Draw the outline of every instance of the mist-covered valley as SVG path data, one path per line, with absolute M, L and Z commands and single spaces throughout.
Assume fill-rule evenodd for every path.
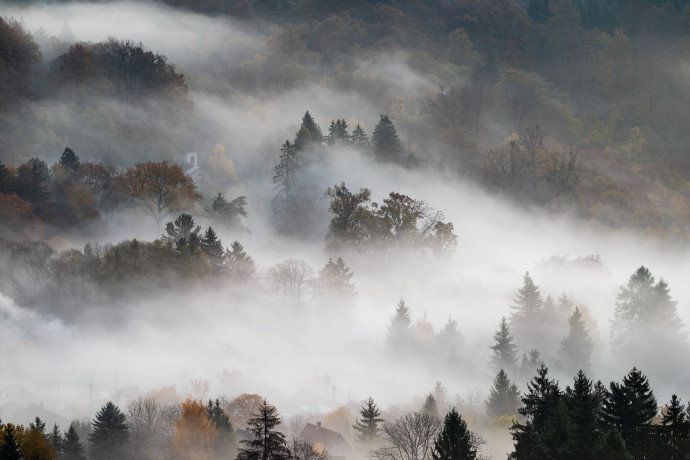
M 592 5 L 576 2 L 386 2 L 254 2 L 6 2 L 0 4 L 0 260 L 0 455 L 8 448 L 8 424 L 14 424 L 23 458 L 84 458 L 64 447 L 71 420 L 88 458 L 248 458 L 267 447 L 251 446 L 251 417 L 275 406 L 289 448 L 269 455 L 417 460 L 477 457 L 446 452 L 437 435 L 453 427 L 447 415 L 453 408 L 474 434 L 469 444 L 490 458 L 601 458 L 681 458 L 690 447 L 686 408 L 671 395 L 686 403 L 689 306 L 687 131 L 687 6 L 674 4 Z M 127 437 L 105 449 L 97 435 L 109 401 L 127 415 Z M 427 425 L 425 448 L 410 454 L 393 453 L 401 441 L 394 434 L 410 420 Z M 352 449 L 346 454 L 312 439 L 304 445 L 306 423 L 340 432 Z M 28 457 L 37 415 L 47 422 L 45 456 Z M 153 404 L 157 427 L 141 428 L 143 402 Z M 625 412 L 626 397 L 646 404 L 633 415 Z M 380 415 L 364 414 L 369 396 L 378 404 Z M 380 432 L 370 436 L 360 423 L 378 423 Z M 49 437 L 53 422 L 63 433 Z

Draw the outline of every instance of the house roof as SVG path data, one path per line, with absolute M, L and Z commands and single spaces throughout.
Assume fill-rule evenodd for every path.
M 307 441 L 313 444 L 318 444 L 328 451 L 334 454 L 341 454 L 350 450 L 350 446 L 341 434 L 335 431 L 322 427 L 320 422 L 316 425 L 308 423 L 297 438 L 300 440 Z
M 200 167 L 198 166 L 194 166 L 192 167 L 186 171 L 184 172 L 188 175 L 191 175 L 200 170 Z

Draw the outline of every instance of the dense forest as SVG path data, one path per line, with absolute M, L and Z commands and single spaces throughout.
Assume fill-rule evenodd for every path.
M 385 460 L 686 458 L 690 453 L 689 370 L 682 363 L 689 350 L 686 324 L 690 321 L 687 253 L 690 231 L 690 5 L 683 1 L 548 0 L 340 1 L 314 0 L 0 1 L 0 357 L 0 459 L 325 459 L 337 457 Z M 344 453 L 308 436 L 322 426 L 352 449 Z

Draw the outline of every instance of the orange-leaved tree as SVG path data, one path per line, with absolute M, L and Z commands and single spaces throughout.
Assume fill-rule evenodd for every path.
M 215 457 L 214 449 L 218 431 L 206 414 L 206 407 L 201 401 L 188 398 L 182 405 L 182 409 L 180 417 L 174 421 L 175 429 L 173 449 L 173 458 L 181 460 L 211 460 Z

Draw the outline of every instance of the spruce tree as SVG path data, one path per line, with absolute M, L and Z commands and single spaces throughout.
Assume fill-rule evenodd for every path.
M 616 429 L 610 429 L 605 434 L 602 440 L 594 449 L 594 460 L 632 460 L 635 458 L 629 452 L 621 435 Z
M 83 445 L 81 442 L 74 424 L 71 424 L 67 432 L 65 433 L 63 445 L 63 453 L 59 460 L 85 460 L 85 450 Z
M 570 431 L 570 450 L 576 458 L 591 458 L 593 454 L 593 448 L 598 442 L 598 430 L 599 402 L 592 383 L 586 376 L 584 372 L 580 370 L 575 377 L 572 389 L 570 387 L 566 388 L 565 397 L 572 422 L 572 427 Z
M 244 447 L 240 448 L 238 453 L 237 460 L 289 460 L 290 453 L 287 447 L 284 434 L 274 428 L 280 424 L 280 419 L 276 413 L 276 408 L 272 406 L 264 399 L 259 411 L 248 420 L 248 431 L 253 435 L 253 439 L 239 441 Z
M 217 431 L 218 435 L 215 440 L 215 448 L 216 458 L 221 459 L 228 455 L 229 452 L 233 450 L 235 443 L 235 437 L 232 425 L 229 418 L 223 409 L 220 404 L 220 400 L 216 398 L 215 402 L 209 399 L 206 411 L 206 417 L 210 420 Z
M 439 417 L 440 415 L 438 404 L 435 397 L 431 394 L 428 394 L 425 400 L 422 408 L 422 412 L 434 417 Z
M 370 445 L 379 439 L 379 424 L 384 421 L 380 416 L 380 412 L 373 398 L 369 397 L 361 408 L 360 411 L 361 419 L 356 421 L 357 422 L 353 426 L 356 432 L 356 440 L 363 445 Z
M 636 458 L 640 458 L 649 452 L 652 433 L 652 422 L 657 413 L 657 403 L 647 379 L 637 368 L 633 368 L 623 379 L 622 385 L 611 381 L 603 406 L 603 415 L 608 426 L 619 431 L 630 453 Z
M 254 275 L 256 271 L 256 267 L 253 260 L 244 250 L 242 245 L 237 240 L 231 244 L 231 249 L 226 249 L 225 256 L 225 268 L 230 278 L 237 281 L 246 281 L 251 279 Z
M 463 342 L 463 336 L 458 327 L 458 323 L 449 316 L 448 320 L 439 334 L 439 340 L 442 347 L 442 351 L 447 355 L 449 364 L 456 365 L 460 360 L 460 354 L 459 352 Z
M 523 286 L 519 288 L 514 301 L 515 304 L 510 306 L 512 311 L 510 319 L 510 324 L 517 340 L 521 344 L 532 346 L 541 345 L 534 340 L 534 332 L 543 326 L 544 320 L 543 316 L 544 302 L 538 287 L 534 283 L 528 271 L 523 277 Z
M 338 119 L 330 123 L 329 129 L 329 133 L 326 140 L 329 145 L 342 144 L 349 143 L 350 137 L 349 133 L 347 131 L 347 122 L 343 119 Z
M 61 433 L 57 424 L 55 423 L 53 428 L 51 432 L 47 437 L 47 439 L 52 448 L 59 457 L 62 451 L 63 442 L 63 438 Z
M 90 446 L 89 456 L 94 459 L 101 460 L 119 460 L 126 457 L 129 434 L 128 428 L 126 424 L 126 416 L 122 413 L 118 407 L 111 402 L 109 402 L 100 409 L 92 423 L 93 431 L 89 436 Z
M 432 456 L 433 460 L 473 460 L 477 458 L 477 439 L 469 429 L 468 431 L 467 424 L 453 407 L 450 412 L 445 416 L 443 427 L 441 431 L 436 438 L 432 450 Z
M 510 381 L 505 371 L 501 369 L 496 376 L 492 387 L 489 392 L 489 396 L 486 402 L 487 411 L 491 417 L 497 418 L 506 415 L 512 415 L 517 413 L 519 403 L 520 393 L 516 384 Z
M 273 180 L 275 195 L 272 201 L 273 212 L 275 221 L 279 231 L 284 233 L 288 233 L 292 232 L 291 220 L 293 217 L 297 193 L 296 178 L 299 169 L 296 147 L 286 140 L 282 147 L 278 163 L 274 168 L 274 175 Z
M 403 148 L 401 144 L 395 127 L 388 115 L 381 114 L 380 119 L 376 126 L 372 135 L 372 144 L 374 157 L 380 161 L 384 161 L 401 162 L 403 155 Z
M 79 158 L 71 148 L 66 147 L 61 155 L 59 162 L 60 165 L 70 172 L 76 172 L 79 167 L 80 163 L 79 162 Z
M 15 435 L 15 426 L 11 424 L 7 424 L 4 428 L 4 432 L 2 440 L 3 441 L 0 445 L 0 459 L 5 460 L 22 460 L 22 454 L 20 450 L 19 443 Z
M 523 407 L 517 410 L 523 416 L 534 425 L 537 431 L 543 430 L 549 415 L 555 408 L 561 398 L 561 394 L 557 381 L 548 378 L 548 368 L 542 363 L 538 369 L 537 374 L 527 385 L 527 392 L 522 398 Z
M 659 428 L 660 446 L 655 450 L 655 454 L 661 457 L 671 460 L 684 459 L 690 451 L 690 422 L 685 411 L 685 407 L 681 402 L 677 395 L 673 394 L 669 403 L 667 403 L 662 411 L 661 420 L 661 427 Z
M 361 151 L 362 152 L 368 152 L 370 148 L 370 143 L 368 137 L 366 133 L 359 123 L 358 124 L 353 131 L 350 139 L 352 146 Z
M 388 329 L 388 333 L 387 342 L 391 349 L 395 351 L 399 350 L 409 345 L 409 340 L 411 337 L 411 324 L 410 311 L 402 297 L 398 303 L 395 314 L 391 319 L 391 323 Z
M 229 202 L 220 192 L 213 198 L 211 213 L 214 219 L 221 221 L 226 225 L 230 227 L 235 227 L 240 225 L 240 217 L 247 217 L 247 213 L 245 209 L 247 205 L 246 197 L 240 196 Z
M 580 370 L 588 371 L 590 368 L 590 358 L 594 345 L 582 317 L 579 307 L 576 307 L 572 315 L 568 320 L 569 326 L 569 333 L 567 337 L 563 339 L 559 355 L 560 363 L 563 369 L 570 373 Z
M 174 222 L 168 222 L 166 225 L 166 235 L 162 236 L 163 240 L 174 242 L 179 250 L 183 245 L 189 245 L 195 236 L 198 242 L 198 234 L 201 230 L 201 226 L 196 225 L 191 214 L 183 213 L 176 218 Z
M 296 134 L 293 145 L 296 152 L 303 152 L 310 148 L 317 143 L 308 129 L 303 125 L 302 125 Z
M 302 119 L 302 124 L 308 131 L 313 141 L 319 144 L 322 142 L 324 137 L 322 133 L 321 129 L 312 116 L 307 110 Z
M 216 233 L 210 225 L 209 227 L 203 236 L 200 243 L 200 247 L 204 253 L 208 256 L 211 263 L 214 268 L 219 268 L 222 264 L 225 251 L 219 238 L 218 238 Z
M 353 274 L 341 257 L 338 257 L 335 262 L 330 258 L 323 268 L 319 272 L 319 284 L 327 293 L 326 297 L 337 302 L 351 302 L 356 298 L 357 292 L 355 286 L 351 281 Z
M 495 344 L 490 347 L 493 352 L 492 361 L 492 366 L 497 369 L 502 369 L 513 370 L 517 364 L 517 345 L 513 343 L 513 337 L 510 332 L 510 328 L 504 316 L 499 324 L 499 328 L 493 337 L 495 342 Z

